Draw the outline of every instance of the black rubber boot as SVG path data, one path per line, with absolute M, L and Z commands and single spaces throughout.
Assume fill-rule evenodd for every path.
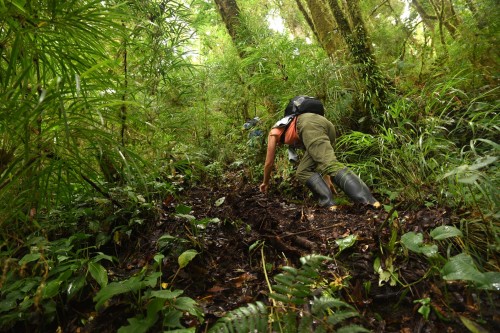
M 321 175 L 319 173 L 315 173 L 307 180 L 306 185 L 313 193 L 317 198 L 321 207 L 328 207 L 331 211 L 335 209 L 337 205 L 333 199 L 333 194 Z
M 370 190 L 364 182 L 348 168 L 345 168 L 336 173 L 333 179 L 333 182 L 344 191 L 351 200 L 364 204 L 369 204 L 376 208 L 380 208 L 380 204 L 373 196 Z

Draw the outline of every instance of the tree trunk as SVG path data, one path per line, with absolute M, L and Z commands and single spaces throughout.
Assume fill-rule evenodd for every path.
M 353 62 L 358 65 L 361 81 L 364 82 L 367 91 L 362 98 L 364 110 L 364 116 L 367 118 L 364 126 L 366 130 L 371 127 L 385 105 L 387 94 L 386 88 L 388 83 L 381 73 L 377 64 L 371 48 L 360 10 L 358 0 L 351 0 L 347 2 L 347 13 L 343 12 L 337 0 L 328 0 L 331 9 L 338 26 L 339 31 L 344 39 L 353 58 Z M 348 21 L 352 22 L 352 26 Z
M 215 0 L 218 10 L 232 40 L 241 59 L 243 59 L 247 56 L 246 47 L 254 44 L 252 37 L 248 32 L 244 24 L 242 23 L 240 15 L 241 13 L 236 0 Z M 242 118 L 244 120 L 249 118 L 248 103 L 248 98 L 243 98 L 242 109 Z M 245 97 L 248 96 L 248 88 L 243 78 L 241 83 L 245 90 L 244 91 Z
M 330 58 L 334 58 L 335 52 L 340 49 L 340 42 L 337 35 L 334 32 L 336 28 L 335 24 L 335 20 L 325 0 L 306 0 L 310 13 L 310 20 L 307 20 L 311 28 L 314 32 L 319 42 Z M 297 4 L 301 2 L 297 0 Z
M 415 9 L 419 15 L 421 17 L 424 24 L 429 30 L 433 31 L 435 27 L 435 26 L 434 22 L 437 18 L 438 17 L 429 15 L 421 4 L 416 0 L 411 0 L 411 4 Z
M 243 27 L 240 20 L 240 10 L 238 5 L 235 0 L 215 0 L 218 10 L 232 40 L 241 58 L 245 58 L 245 54 L 243 46 L 243 42 L 241 36 L 241 31 Z

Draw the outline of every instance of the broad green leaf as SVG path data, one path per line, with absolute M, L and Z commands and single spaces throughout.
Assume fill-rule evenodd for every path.
M 180 328 L 183 326 L 182 325 L 180 321 L 182 317 L 182 312 L 178 310 L 174 309 L 168 309 L 170 310 L 165 310 L 163 313 L 163 324 L 165 327 L 172 328 Z M 171 332 L 170 330 L 167 332 Z
M 15 299 L 5 299 L 1 301 L 0 302 L 0 313 L 8 311 L 13 309 L 17 307 L 17 303 Z
M 53 281 L 49 281 L 44 287 L 43 285 L 42 298 L 44 299 L 51 298 L 55 296 L 59 293 L 59 288 L 62 282 L 63 281 L 57 280 L 51 280 Z
M 420 248 L 423 243 L 423 236 L 421 233 L 409 232 L 402 235 L 401 240 L 402 244 L 407 248 L 412 251 L 418 253 L 420 253 Z
M 142 289 L 144 285 L 144 281 L 142 281 L 145 272 L 141 272 L 139 275 L 131 277 L 127 280 L 117 282 L 113 282 L 108 284 L 98 292 L 94 298 L 94 300 L 96 303 L 96 309 L 99 310 L 104 304 L 108 300 L 114 296 L 117 295 Z
M 443 279 L 448 280 L 462 280 L 471 281 L 484 284 L 485 280 L 483 274 L 477 270 L 472 258 L 466 254 L 462 253 L 451 258 L 442 268 L 441 272 Z
M 183 252 L 178 258 L 178 263 L 181 269 L 187 266 L 187 264 L 199 253 L 195 250 L 191 250 L 193 249 Z
M 354 245 L 357 239 L 357 236 L 355 235 L 349 235 L 349 236 L 342 239 L 339 239 L 335 240 L 335 241 L 339 247 L 339 253 L 348 248 Z
M 484 274 L 483 272 L 484 283 L 480 284 L 478 284 L 478 288 L 483 289 L 491 290 L 500 291 L 500 272 L 485 272 Z
M 175 300 L 174 307 L 179 310 L 188 312 L 192 315 L 199 317 L 203 315 L 202 314 L 198 306 L 197 305 L 196 301 L 191 298 L 187 297 L 180 297 L 176 299 Z
M 68 284 L 66 292 L 67 292 L 68 296 L 70 299 L 79 291 L 85 286 L 85 276 L 81 275 L 83 276 L 79 276 L 72 281 Z
M 175 207 L 175 210 L 177 214 L 188 214 L 190 213 L 192 209 L 191 207 L 186 205 L 180 204 Z
M 420 233 L 409 232 L 401 236 L 401 240 L 402 244 L 410 250 L 414 252 L 426 255 L 428 257 L 433 257 L 438 254 L 438 250 L 437 245 L 433 244 L 423 244 L 423 235 Z
M 158 281 L 158 278 L 160 278 L 162 274 L 161 272 L 154 272 L 152 273 L 151 273 L 144 278 L 143 285 L 144 283 L 143 288 L 146 286 L 153 288 L 157 285 Z
M 88 268 L 91 275 L 94 279 L 101 287 L 105 287 L 108 283 L 108 277 L 106 269 L 103 266 L 96 262 L 89 262 L 88 264 Z
M 165 256 L 164 255 L 160 253 L 161 254 L 156 254 L 154 257 L 154 261 L 158 263 L 162 263 L 161 262 L 164 258 Z
M 181 290 L 176 290 L 172 291 L 168 290 L 161 290 L 157 291 L 153 291 L 151 292 L 151 296 L 164 299 L 173 299 L 181 295 L 184 292 Z
M 94 262 L 98 262 L 102 260 L 107 260 L 111 262 L 113 261 L 113 257 L 100 252 L 98 252 L 98 254 L 91 260 Z
M 23 256 L 19 262 L 20 265 L 23 265 L 37 260 L 40 259 L 41 255 L 40 253 L 30 253 Z
M 158 318 L 158 317 L 155 313 L 155 315 L 151 317 L 141 318 L 135 317 L 127 319 L 129 323 L 129 325 L 120 327 L 117 332 L 120 333 L 146 333 L 156 322 Z
M 438 249 L 437 245 L 433 244 L 426 244 L 421 247 L 421 253 L 427 256 L 428 257 L 434 257 L 438 255 Z
M 461 231 L 455 227 L 453 226 L 439 226 L 431 231 L 430 234 L 431 237 L 436 240 L 441 240 L 452 237 L 462 237 L 463 235 Z

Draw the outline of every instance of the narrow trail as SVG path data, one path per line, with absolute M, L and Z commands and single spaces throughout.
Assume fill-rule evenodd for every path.
M 268 288 L 262 266 L 267 267 L 269 277 L 279 274 L 283 265 L 300 267 L 299 257 L 314 253 L 324 255 L 335 259 L 327 263 L 323 279 L 338 286 L 340 297 L 355 307 L 361 315 L 355 322 L 375 332 L 469 332 L 459 320 L 460 315 L 481 323 L 492 332 L 497 331 L 500 326 L 498 294 L 484 304 L 484 295 L 476 295 L 462 283 L 447 283 L 438 277 L 438 273 L 430 274 L 430 263 L 421 255 L 403 253 L 402 245 L 396 244 L 394 267 L 399 281 L 392 286 L 388 282 L 379 284 L 379 276 L 374 269 L 374 261 L 378 255 L 383 260 L 389 255 L 388 248 L 393 231 L 400 236 L 409 231 L 425 233 L 438 226 L 455 224 L 459 220 L 451 211 L 441 208 L 406 211 L 400 208 L 389 210 L 377 210 L 353 204 L 343 205 L 334 213 L 316 207 L 310 198 L 292 203 L 273 193 L 266 195 L 259 193 L 257 187 L 235 179 L 222 184 L 190 189 L 177 199 L 169 198 L 163 208 L 163 218 L 147 233 L 141 236 L 136 247 L 124 254 L 128 266 L 123 269 L 131 272 L 145 265 L 156 254 L 156 239 L 165 234 L 189 241 L 200 254 L 175 276 L 175 287 L 184 290 L 184 294 L 196 300 L 204 310 L 206 322 L 198 331 L 202 332 L 228 311 L 256 301 L 268 302 Z M 190 214 L 198 221 L 204 221 L 204 230 L 196 230 L 188 220 L 177 215 L 174 208 L 180 204 L 191 207 Z M 433 308 L 427 321 L 418 312 L 420 305 L 417 301 L 429 297 Z M 178 266 L 175 256 L 169 256 L 170 260 L 164 263 L 164 270 L 171 278 Z M 341 251 L 337 241 L 353 235 L 357 238 L 353 245 Z

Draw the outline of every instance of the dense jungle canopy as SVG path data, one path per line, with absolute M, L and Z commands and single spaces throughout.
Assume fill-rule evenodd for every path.
M 500 330 L 499 153 L 499 36 L 500 8 L 498 0 L 35 0 L 0 0 L 0 331 L 13 332 L 491 332 Z M 280 118 L 289 99 L 299 94 L 319 97 L 338 133 L 334 147 L 338 159 L 360 175 L 384 206 L 379 211 L 354 204 L 337 191 L 342 207 L 337 213 L 323 211 L 303 185 L 298 183 L 285 149 L 278 151 L 270 193 L 260 193 L 268 129 Z

